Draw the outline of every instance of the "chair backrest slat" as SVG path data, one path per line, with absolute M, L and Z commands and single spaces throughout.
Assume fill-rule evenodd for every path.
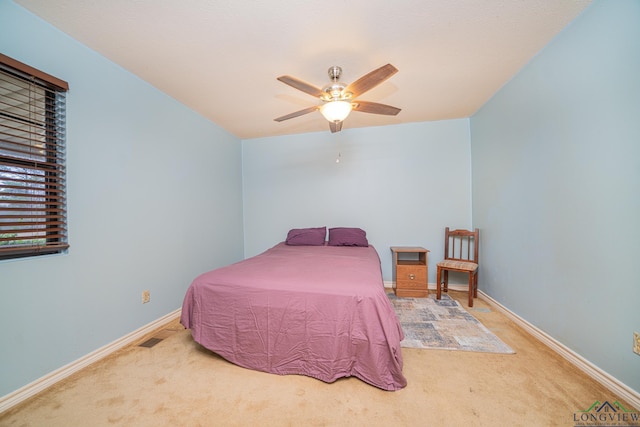
M 452 230 L 451 231 L 448 226 L 445 230 L 445 259 L 449 259 L 453 260 L 478 262 L 478 241 L 479 231 L 477 228 L 473 231 L 460 229 Z

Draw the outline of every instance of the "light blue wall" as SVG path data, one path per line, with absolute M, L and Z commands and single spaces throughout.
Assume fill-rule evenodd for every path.
M 245 256 L 253 256 L 284 240 L 290 228 L 351 226 L 364 228 L 371 244 L 376 247 L 381 258 L 384 279 L 389 282 L 392 278 L 390 245 L 419 245 L 431 250 L 429 261 L 429 282 L 435 282 L 435 263 L 442 258 L 445 226 L 469 227 L 471 223 L 471 202 L 469 124 L 468 119 L 357 129 L 347 129 L 335 134 L 328 132 L 247 140 L 243 141 L 243 167 Z M 339 152 L 341 162 L 335 163 Z
M 632 352 L 632 332 L 640 330 L 640 282 L 637 265 L 640 252 L 640 2 L 636 0 L 597 1 L 566 29 L 471 119 L 473 187 L 473 224 L 482 229 L 480 287 L 510 309 L 635 390 L 640 390 L 640 357 Z
M 0 397 L 155 320 L 180 307 L 186 288 L 198 273 L 242 259 L 243 254 L 241 182 L 241 145 L 239 140 L 139 79 L 9 1 L 1 0 L 0 5 L 0 52 L 69 82 L 67 126 L 69 241 L 71 246 L 69 254 L 0 262 Z M 151 290 L 151 303 L 141 305 L 142 290 Z

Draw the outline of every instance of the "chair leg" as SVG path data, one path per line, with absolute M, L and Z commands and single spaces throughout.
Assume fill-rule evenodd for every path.
M 441 281 L 440 283 L 441 275 L 441 267 L 437 267 L 437 288 L 436 297 L 439 301 L 441 298 Z
M 474 297 L 477 298 L 478 284 L 478 273 L 476 270 L 476 273 L 474 275 Z
M 474 289 L 474 274 L 470 273 L 469 274 L 469 278 L 468 282 L 469 286 L 468 305 L 469 307 L 473 307 Z
M 445 292 L 448 292 L 448 279 L 449 271 L 445 269 L 444 272 L 444 284 L 443 288 Z

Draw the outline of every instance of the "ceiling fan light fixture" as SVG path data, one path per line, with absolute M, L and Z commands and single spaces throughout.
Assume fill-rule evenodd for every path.
M 352 106 L 350 102 L 340 100 L 336 100 L 325 103 L 320 109 L 321 114 L 330 122 L 340 122 L 346 119 L 352 110 Z

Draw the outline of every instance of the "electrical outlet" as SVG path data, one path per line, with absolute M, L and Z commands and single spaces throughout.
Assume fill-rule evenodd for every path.
M 634 336 L 633 334 L 634 340 L 633 350 L 636 354 L 640 355 L 640 333 L 636 332 L 634 332 Z
M 146 290 L 142 292 L 142 304 L 150 302 L 150 291 L 148 290 Z

